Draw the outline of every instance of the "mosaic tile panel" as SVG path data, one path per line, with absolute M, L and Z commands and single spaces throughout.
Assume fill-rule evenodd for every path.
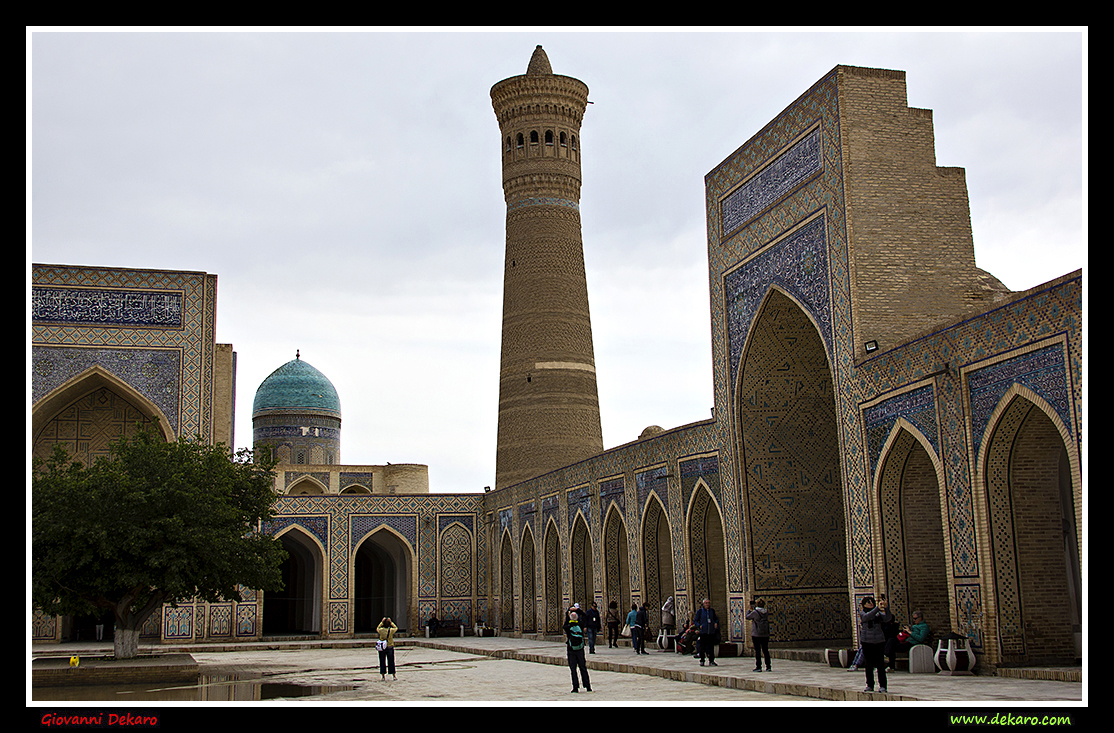
M 258 615 L 258 606 L 255 604 L 236 604 L 236 618 L 237 624 L 236 631 L 236 635 L 240 637 L 255 637 L 261 632 Z
M 635 474 L 635 483 L 639 508 L 644 507 L 651 494 L 655 494 L 664 501 L 668 501 L 668 468 L 663 466 Z
M 728 233 L 733 232 L 776 203 L 797 187 L 822 170 L 823 158 L 821 151 L 821 132 L 819 128 L 809 133 L 801 140 L 767 164 L 762 169 L 725 198 L 722 203 L 722 230 Z
M 936 418 L 936 407 L 935 390 L 933 386 L 928 385 L 897 395 L 863 410 L 863 422 L 867 435 L 867 442 L 869 461 L 869 476 L 875 475 L 880 454 L 891 431 L 898 418 L 904 418 L 921 432 L 929 441 L 935 451 L 939 454 L 940 446 L 939 431 Z
M 1063 344 L 1057 343 L 966 373 L 970 394 L 972 437 L 974 442 L 973 451 L 977 455 L 991 415 L 1006 392 L 1014 384 L 1019 384 L 1028 388 L 1048 402 L 1066 426 L 1073 426 L 1067 371 Z
M 441 534 L 441 544 L 440 571 L 441 575 L 440 594 L 442 598 L 469 597 L 473 595 L 473 587 L 472 583 L 474 551 L 471 532 L 459 521 L 453 521 Z
M 178 435 L 201 435 L 207 439 L 212 436 L 213 358 L 215 345 L 216 276 L 193 272 L 89 268 L 49 265 L 32 265 L 32 285 L 45 293 L 70 289 L 81 289 L 83 297 L 106 304 L 118 297 L 110 293 L 150 293 L 157 298 L 162 293 L 181 293 L 180 326 L 154 327 L 150 318 L 139 324 L 123 324 L 91 323 L 97 319 L 110 319 L 111 308 L 105 306 L 97 316 L 90 309 L 81 317 L 71 314 L 77 323 L 32 322 L 31 340 L 34 347 L 57 346 L 71 348 L 134 350 L 177 350 L 180 360 L 177 385 L 177 405 L 164 411 L 168 416 L 175 415 Z M 58 385 L 43 381 L 41 385 L 45 392 Z M 40 308 L 50 308 L 40 302 Z
M 152 291 L 43 287 L 32 287 L 31 315 L 33 322 L 85 326 L 181 328 L 183 324 L 183 293 L 179 291 Z
M 745 265 L 724 276 L 724 292 L 729 343 L 730 384 L 735 384 L 741 356 L 749 331 L 771 285 L 775 285 L 791 295 L 816 319 L 827 348 L 831 351 L 831 313 L 829 305 L 826 230 L 824 217 L 817 217 L 772 246 L 748 260 Z
M 97 365 L 131 387 L 162 412 L 175 434 L 179 434 L 181 396 L 179 391 L 182 368 L 182 353 L 180 349 L 131 349 L 34 346 L 32 350 L 32 404 L 36 403 L 50 392 Z
M 582 486 L 569 491 L 566 496 L 569 527 L 574 521 L 577 513 L 582 514 L 591 527 L 591 492 L 589 486 Z
M 209 605 L 208 630 L 207 635 L 211 637 L 231 637 L 233 630 L 233 614 L 232 604 Z

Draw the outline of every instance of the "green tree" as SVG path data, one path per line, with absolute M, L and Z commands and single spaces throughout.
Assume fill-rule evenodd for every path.
M 88 466 L 72 461 L 60 446 L 47 461 L 35 461 L 32 482 L 32 601 L 48 615 L 80 615 L 113 610 L 116 624 L 115 657 L 130 658 L 137 654 L 139 630 L 148 617 L 165 603 L 175 604 L 196 599 L 208 601 L 241 600 L 239 587 L 268 591 L 282 588 L 280 565 L 287 555 L 277 540 L 261 531 L 261 525 L 273 516 L 273 462 L 252 463 L 249 450 L 233 454 L 223 445 L 211 446 L 184 439 L 168 443 L 146 428 L 113 444 L 109 455 Z

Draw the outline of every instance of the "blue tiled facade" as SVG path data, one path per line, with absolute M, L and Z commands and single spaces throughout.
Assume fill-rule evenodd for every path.
M 939 576 L 934 629 L 969 632 L 979 653 L 991 664 L 1023 660 L 1025 645 L 1002 630 L 1004 618 L 1023 616 L 1030 591 L 995 559 L 995 533 L 1008 537 L 1009 479 L 997 463 L 1002 435 L 1022 435 L 1037 418 L 1061 439 L 1076 520 L 1082 516 L 1082 273 L 1073 273 L 951 318 L 917 336 L 864 357 L 856 357 L 853 311 L 869 282 L 852 282 L 846 160 L 839 68 L 826 75 L 705 177 L 715 417 L 664 431 L 498 491 L 475 495 L 282 497 L 272 533 L 299 532 L 322 551 L 321 635 L 353 635 L 352 569 L 358 545 L 384 531 L 409 554 L 408 625 L 415 627 L 433 612 L 443 620 L 502 627 L 507 634 L 555 631 L 561 610 L 571 602 L 650 601 L 655 630 L 663 594 L 673 596 L 678 618 L 687 618 L 707 593 L 726 617 L 730 641 L 746 642 L 745 608 L 755 593 L 770 597 L 775 644 L 852 644 L 854 609 L 861 596 L 918 585 L 888 576 L 916 569 L 916 558 L 893 558 L 881 538 L 900 522 L 903 503 L 889 503 L 888 468 L 900 445 L 936 471 L 927 506 L 939 517 L 941 558 L 925 570 Z M 191 273 L 147 273 L 37 266 L 32 366 L 36 403 L 96 363 L 169 418 L 176 432 L 205 431 L 212 420 L 210 351 L 215 278 Z M 244 604 L 186 606 L 165 614 L 154 630 L 166 639 L 259 637 L 264 600 L 257 594 Z M 573 596 L 574 580 L 592 579 L 588 599 Z M 54 639 L 48 620 L 35 620 L 35 636 Z M 898 480 L 891 495 L 915 491 Z M 149 287 L 150 297 L 128 296 Z

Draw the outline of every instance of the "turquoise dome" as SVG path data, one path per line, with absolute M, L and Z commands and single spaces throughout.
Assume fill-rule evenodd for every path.
M 253 417 L 278 412 L 323 414 L 340 419 L 341 413 L 339 397 L 332 383 L 318 370 L 299 358 L 284 364 L 267 377 L 259 387 L 255 395 L 253 407 Z

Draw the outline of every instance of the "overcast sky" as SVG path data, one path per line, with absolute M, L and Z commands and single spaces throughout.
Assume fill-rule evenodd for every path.
M 669 428 L 709 417 L 713 403 L 703 177 L 837 64 L 906 70 L 909 105 L 934 110 L 937 165 L 966 168 L 977 262 L 1014 290 L 1023 290 L 1082 267 L 1086 261 L 1086 33 L 1077 29 L 1048 32 L 716 32 L 562 31 L 542 29 L 492 32 L 29 32 L 29 262 L 202 271 L 218 275 L 217 342 L 232 343 L 239 357 L 235 443 L 250 448 L 252 400 L 260 382 L 299 351 L 337 387 L 343 409 L 341 460 L 347 464 L 428 463 L 432 492 L 474 492 L 494 483 L 505 214 L 501 185 L 499 131 L 488 96 L 493 83 L 524 73 L 536 44 L 543 44 L 555 73 L 579 78 L 591 90 L 583 127 L 582 224 L 605 448 L 631 441 L 649 424 Z

